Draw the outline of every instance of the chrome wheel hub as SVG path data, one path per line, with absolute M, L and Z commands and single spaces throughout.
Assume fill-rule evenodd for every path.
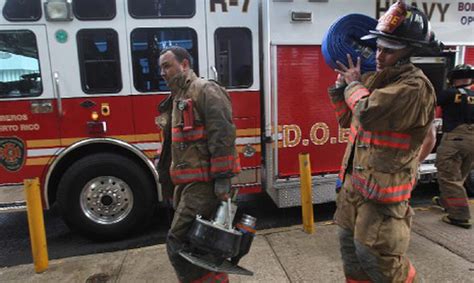
M 100 176 L 89 181 L 82 190 L 80 197 L 80 203 L 82 211 L 88 218 L 97 223 L 102 224 L 113 224 L 121 221 L 130 213 L 133 207 L 133 193 L 128 184 L 119 178 L 112 176 Z

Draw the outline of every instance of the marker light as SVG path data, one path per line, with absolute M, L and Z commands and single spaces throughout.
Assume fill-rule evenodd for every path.
M 99 117 L 99 114 L 95 111 L 94 110 L 91 114 L 91 118 L 93 121 L 97 121 Z
M 71 4 L 66 1 L 68 0 L 48 0 L 48 2 L 44 3 L 44 11 L 45 9 L 46 19 L 49 21 L 72 21 Z

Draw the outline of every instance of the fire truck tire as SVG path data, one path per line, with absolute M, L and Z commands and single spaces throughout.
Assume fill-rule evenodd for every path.
M 57 195 L 57 201 L 61 215 L 70 228 L 89 238 L 101 240 L 111 240 L 123 238 L 140 228 L 150 220 L 153 213 L 156 201 L 152 183 L 142 168 L 131 159 L 111 153 L 99 153 L 84 157 L 70 166 L 60 180 Z
M 466 180 L 464 185 L 466 189 L 467 195 L 470 197 L 474 197 L 474 170 L 472 170 Z

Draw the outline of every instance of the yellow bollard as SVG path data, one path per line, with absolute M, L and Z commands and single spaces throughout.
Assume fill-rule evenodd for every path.
M 39 178 L 29 179 L 24 180 L 24 184 L 27 203 L 27 210 L 30 238 L 35 270 L 36 273 L 40 273 L 44 271 L 48 268 L 48 254 L 46 241 L 45 228 L 43 214 L 43 209 L 41 200 Z
M 301 199 L 303 222 L 303 227 L 305 232 L 310 234 L 314 233 L 315 230 L 313 214 L 312 193 L 312 188 L 311 167 L 310 158 L 308 153 L 300 153 L 299 156 L 300 178 L 301 182 Z

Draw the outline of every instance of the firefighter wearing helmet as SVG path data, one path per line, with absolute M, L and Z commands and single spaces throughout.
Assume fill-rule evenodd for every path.
M 464 228 L 472 228 L 472 223 L 466 190 L 463 186 L 463 183 L 469 175 L 474 159 L 474 92 L 468 88 L 473 83 L 474 75 L 474 71 L 472 67 L 468 65 L 458 65 L 448 74 L 448 78 L 450 87 L 438 95 L 438 105 L 442 107 L 443 123 L 443 136 L 437 151 L 437 155 L 436 166 L 438 170 L 438 180 L 441 197 L 434 197 L 433 202 L 440 205 L 446 210 L 447 214 L 442 219 L 444 222 Z
M 416 271 L 405 254 L 408 248 L 413 211 L 408 202 L 416 180 L 420 149 L 434 119 L 436 99 L 434 87 L 420 69 L 411 64 L 409 59 L 411 55 L 432 45 L 433 38 L 427 17 L 416 8 L 398 1 L 379 20 L 375 29 L 361 39 L 377 38 L 376 71 L 361 75 L 360 68 L 361 62 L 359 57 L 355 61 L 348 55 L 348 66 L 339 62 L 336 71 L 338 75 L 335 85 L 329 88 L 329 95 L 335 108 L 336 116 L 341 127 L 350 128 L 349 142 L 342 162 L 337 199 L 336 222 L 340 227 L 339 234 L 344 271 L 347 282 L 412 282 L 418 279 Z

